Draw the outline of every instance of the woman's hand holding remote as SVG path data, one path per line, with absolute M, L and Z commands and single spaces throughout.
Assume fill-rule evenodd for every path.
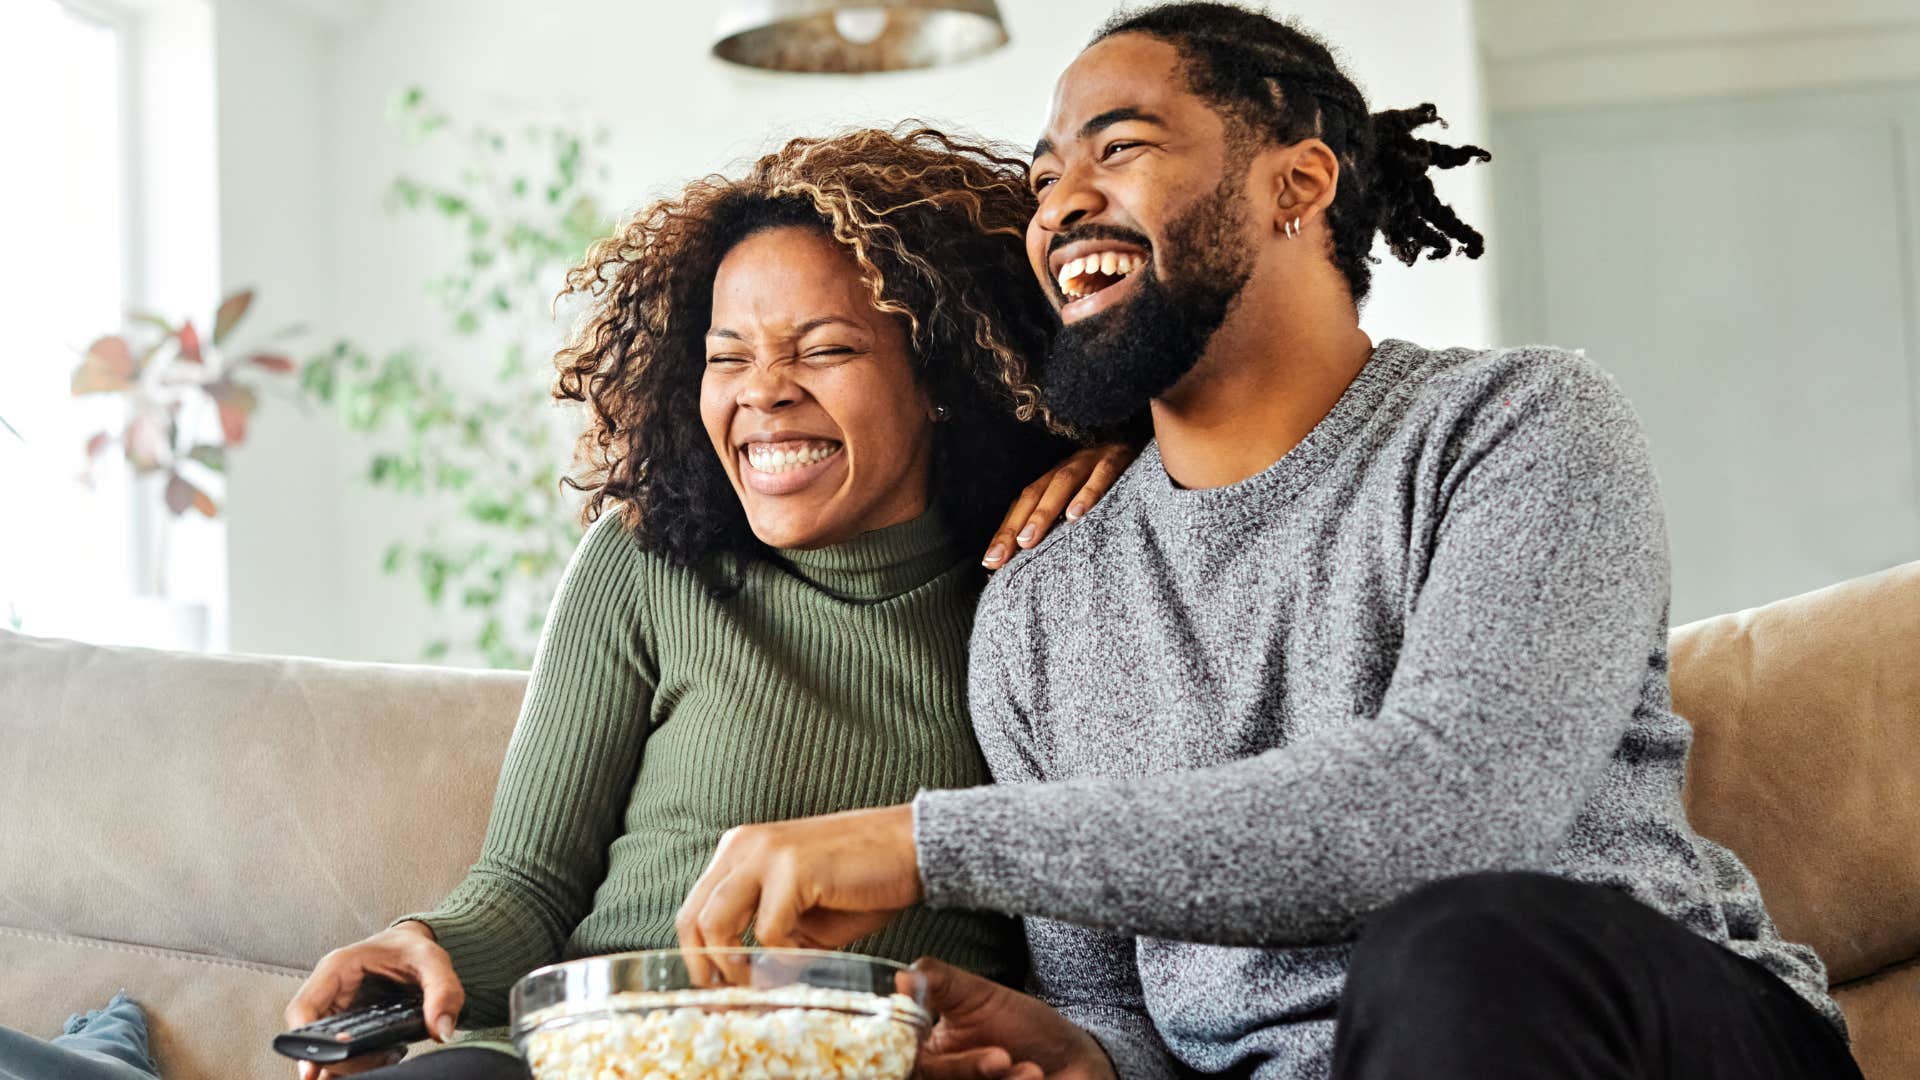
M 440 1042 L 451 1041 L 465 995 L 448 955 L 425 923 L 407 921 L 325 955 L 288 1005 L 283 1016 L 289 1028 L 297 1028 L 353 1007 L 364 982 L 374 978 L 421 988 L 428 1031 Z M 406 1051 L 372 1053 L 322 1067 L 310 1062 L 298 1063 L 300 1080 L 324 1080 L 363 1072 L 396 1062 Z

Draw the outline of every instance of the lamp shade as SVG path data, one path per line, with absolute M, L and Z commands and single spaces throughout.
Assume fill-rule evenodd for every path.
M 858 73 L 923 68 L 983 55 L 1005 44 L 1009 39 L 995 0 L 735 0 L 724 8 L 715 32 L 714 55 L 737 64 L 781 72 Z

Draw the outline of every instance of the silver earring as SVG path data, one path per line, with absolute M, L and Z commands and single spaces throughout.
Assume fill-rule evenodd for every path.
M 1301 230 L 1300 219 L 1296 217 L 1286 224 L 1284 231 L 1289 238 L 1297 238 L 1300 234 Z
M 934 405 L 932 412 L 932 417 L 935 422 L 942 422 L 946 420 L 950 417 L 950 411 L 943 405 Z

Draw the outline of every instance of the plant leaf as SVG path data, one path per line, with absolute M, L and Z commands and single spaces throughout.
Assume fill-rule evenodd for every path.
M 179 329 L 176 335 L 179 343 L 181 358 L 186 361 L 197 364 L 204 363 L 199 335 L 189 319 Z
M 258 405 L 258 397 L 252 389 L 224 377 L 205 384 L 206 391 L 212 396 L 216 403 L 226 443 L 230 446 L 241 444 L 245 438 L 249 415 Z
M 192 502 L 192 486 L 176 474 L 170 474 L 165 493 L 165 504 L 170 512 L 176 516 L 184 512 Z
M 147 312 L 134 312 L 129 315 L 130 321 L 155 327 L 168 337 L 174 336 L 175 327 L 164 317 L 155 313 Z
M 125 339 L 117 335 L 109 335 L 94 341 L 72 375 L 71 392 L 75 395 L 103 392 L 119 392 L 131 388 L 138 373 L 138 366 Z
M 254 364 L 274 373 L 283 374 L 290 373 L 295 370 L 296 364 L 288 357 L 276 354 L 255 354 L 246 358 L 247 362 Z
M 124 431 L 123 439 L 124 455 L 127 462 L 139 473 L 152 472 L 164 466 L 169 456 L 169 443 L 160 416 L 153 413 L 140 413 L 130 419 Z
M 217 472 L 224 472 L 226 468 L 226 451 L 224 447 L 209 444 L 196 446 L 188 454 L 189 458 Z
M 231 295 L 222 302 L 216 314 L 213 335 L 213 345 L 218 346 L 223 344 L 235 326 L 245 314 L 254 297 L 252 289 L 245 289 Z
M 210 518 L 217 516 L 218 510 L 211 497 L 176 473 L 170 473 L 165 494 L 166 505 L 177 517 L 190 507 L 198 511 L 204 516 Z

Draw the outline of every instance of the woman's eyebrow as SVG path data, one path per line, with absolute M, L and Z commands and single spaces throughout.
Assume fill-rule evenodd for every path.
M 828 324 L 839 324 L 858 331 L 867 331 L 867 327 L 851 319 L 837 315 L 823 315 L 808 320 L 796 326 L 793 331 L 793 336 L 799 337 Z M 712 327 L 706 333 L 706 337 L 745 341 L 745 336 L 739 332 L 725 327 Z
M 803 336 L 811 331 L 830 324 L 840 324 L 855 330 L 866 331 L 866 327 L 850 319 L 835 315 L 824 315 L 809 320 L 798 325 L 795 329 L 796 336 Z

